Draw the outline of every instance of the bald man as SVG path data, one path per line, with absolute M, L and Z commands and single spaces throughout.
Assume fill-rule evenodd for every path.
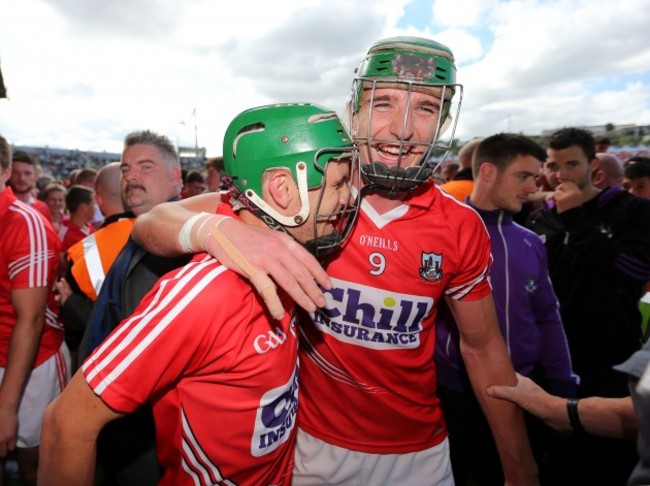
M 591 175 L 592 179 L 592 185 L 602 190 L 612 187 L 621 187 L 622 185 L 624 174 L 624 169 L 623 164 L 619 158 L 614 155 L 609 153 L 600 152 L 595 155 L 599 161 L 598 166 L 593 170 Z
M 460 149 L 458 154 L 460 166 L 460 171 L 456 173 L 452 180 L 442 185 L 441 188 L 461 202 L 465 202 L 467 197 L 471 194 L 473 187 L 473 182 L 472 163 L 474 152 L 482 139 L 474 139 L 467 143 Z
M 112 162 L 101 168 L 97 173 L 95 181 L 95 199 L 105 218 L 100 229 L 69 248 L 67 255 L 67 270 L 65 278 L 61 278 L 56 284 L 61 311 L 61 318 L 64 324 L 66 341 L 73 357 L 73 368 L 76 368 L 78 349 L 86 324 L 92 311 L 92 307 L 106 275 L 113 262 L 126 243 L 130 234 L 135 216 L 130 212 L 126 212 L 121 186 L 121 173 L 120 162 Z
M 95 184 L 95 197 L 97 205 L 101 210 L 105 218 L 125 212 L 125 208 L 122 197 L 120 180 L 121 176 L 120 162 L 112 162 L 101 168 L 97 173 Z

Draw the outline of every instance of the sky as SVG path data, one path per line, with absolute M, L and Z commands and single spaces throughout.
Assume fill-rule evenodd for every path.
M 465 88 L 455 136 L 461 141 L 505 131 L 538 135 L 543 130 L 572 125 L 650 124 L 650 0 L 132 0 L 0 0 L 0 65 L 10 99 L 0 99 L 0 134 L 14 144 L 120 153 L 125 134 L 136 129 L 150 129 L 168 135 L 176 145 L 206 147 L 208 156 L 221 155 L 224 129 L 239 112 L 252 107 L 277 102 L 315 102 L 343 114 L 355 68 L 373 42 L 384 37 L 399 35 L 426 36 L 449 46 L 455 54 L 458 80 Z

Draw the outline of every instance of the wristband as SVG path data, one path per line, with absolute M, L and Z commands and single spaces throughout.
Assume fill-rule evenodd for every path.
M 568 416 L 571 427 L 575 433 L 584 433 L 586 432 L 580 420 L 578 409 L 579 399 L 567 399 L 567 404 L 566 402 Z
M 192 231 L 194 225 L 197 221 L 205 216 L 210 216 L 210 213 L 204 212 L 193 215 L 182 226 L 178 236 L 178 241 L 179 245 L 183 252 L 187 254 L 196 252 L 197 250 L 192 243 L 191 235 Z

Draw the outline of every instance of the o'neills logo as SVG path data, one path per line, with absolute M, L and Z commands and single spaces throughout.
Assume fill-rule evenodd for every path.
M 372 349 L 390 349 L 417 348 L 420 343 L 420 333 L 422 329 L 422 322 L 430 313 L 434 303 L 433 298 L 390 292 L 332 278 L 333 288 L 325 293 L 326 307 L 312 317 L 314 322 L 321 331 L 334 337 L 340 341 Z
M 399 251 L 399 246 L 397 241 L 378 236 L 368 235 L 361 235 L 359 238 L 359 243 L 364 246 L 386 250 L 395 251 Z
M 255 457 L 259 457 L 274 451 L 289 439 L 295 426 L 298 403 L 298 363 L 290 380 L 283 386 L 270 390 L 264 394 L 260 401 L 255 420 L 254 434 L 251 441 L 251 454 Z

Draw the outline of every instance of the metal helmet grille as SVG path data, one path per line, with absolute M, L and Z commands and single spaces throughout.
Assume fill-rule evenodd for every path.
M 393 194 L 411 191 L 419 187 L 430 178 L 434 168 L 443 161 L 450 149 L 462 98 L 462 86 L 456 83 L 456 68 L 453 53 L 448 47 L 431 39 L 406 36 L 399 36 L 379 40 L 372 46 L 357 68 L 353 84 L 350 114 L 354 140 L 361 152 L 363 181 L 374 191 Z M 375 103 L 396 94 L 384 90 L 379 98 L 376 94 L 379 89 L 404 91 L 406 95 L 395 96 L 401 101 L 393 109 L 404 110 L 393 112 L 390 130 L 385 129 L 386 119 L 379 108 L 375 112 Z M 426 109 L 427 102 L 430 109 L 438 105 L 436 116 L 426 120 L 419 118 L 417 133 L 409 132 L 417 118 L 418 109 Z M 381 154 L 379 148 L 383 148 L 383 161 L 377 160 Z M 399 131 L 399 116 L 403 116 Z M 425 101 L 420 94 L 429 95 Z
M 361 176 L 369 191 L 384 193 L 390 195 L 413 191 L 427 181 L 438 166 L 444 161 L 450 150 L 462 99 L 462 85 L 436 85 L 414 81 L 390 81 L 362 78 L 356 78 L 352 91 L 358 98 L 357 110 L 350 113 L 352 117 L 357 117 L 356 123 L 352 118 L 349 125 L 353 127 L 353 138 L 362 155 Z M 373 136 L 373 109 L 375 105 L 376 91 L 383 88 L 404 90 L 407 94 L 406 101 L 400 134 L 393 138 Z M 440 108 L 431 126 L 429 135 L 426 140 L 415 140 L 407 134 L 414 92 L 431 94 L 440 100 Z M 385 163 L 373 160 L 372 147 L 391 146 L 396 153 L 396 163 L 389 166 Z M 415 153 L 420 155 L 417 165 L 406 166 L 405 159 Z M 367 110 L 363 128 L 358 126 L 361 110 Z M 362 103 L 363 91 L 369 99 L 367 103 Z M 452 106 L 452 99 L 454 92 L 458 95 Z
M 354 188 L 359 186 L 359 181 L 353 178 L 360 178 L 358 150 L 354 148 L 346 153 L 341 153 L 341 158 L 349 159 L 348 197 L 346 203 L 332 212 L 322 211 L 322 205 L 324 192 L 327 184 L 327 164 L 336 162 L 329 156 L 334 152 L 329 148 L 323 148 L 315 158 L 315 166 L 322 170 L 324 180 L 319 195 L 313 225 L 315 238 L 305 243 L 305 247 L 323 264 L 340 249 L 349 236 L 355 224 L 360 206 L 361 193 Z M 325 221 L 330 223 L 334 229 L 331 233 L 324 235 L 318 235 L 318 223 Z M 324 166 L 318 161 L 329 159 Z

